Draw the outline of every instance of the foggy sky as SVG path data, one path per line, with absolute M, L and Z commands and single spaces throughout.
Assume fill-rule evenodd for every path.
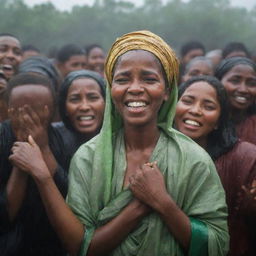
M 93 4 L 94 1 L 92 0 L 24 0 L 24 2 L 30 6 L 32 6 L 36 4 L 42 4 L 40 3 L 50 2 L 54 4 L 56 8 L 60 9 L 61 10 L 71 10 L 74 5 L 80 5 L 89 4 Z M 230 0 L 233 6 L 237 6 L 246 7 L 247 9 L 251 9 L 252 7 L 256 5 L 256 4 L 255 0 Z M 137 5 L 139 5 L 143 3 L 143 0 L 125 0 L 131 2 Z M 190 0 L 183 0 L 184 2 L 188 2 Z M 166 2 L 166 0 L 162 0 L 162 2 Z

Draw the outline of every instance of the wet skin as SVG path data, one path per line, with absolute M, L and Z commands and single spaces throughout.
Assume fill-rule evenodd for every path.
M 218 101 L 216 92 L 214 88 L 206 82 L 200 81 L 201 82 L 196 82 L 187 88 L 177 103 L 175 120 L 175 124 L 178 130 L 191 138 L 195 141 L 200 145 L 204 147 L 206 146 L 208 134 L 214 130 L 218 125 L 218 121 L 220 116 L 221 110 L 220 105 Z

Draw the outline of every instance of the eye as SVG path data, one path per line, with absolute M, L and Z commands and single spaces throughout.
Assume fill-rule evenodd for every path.
M 102 97 L 100 95 L 96 94 L 91 94 L 87 95 L 87 98 L 91 101 L 97 101 Z
M 216 107 L 212 105 L 205 105 L 205 109 L 209 111 L 212 111 L 216 109 Z
M 68 98 L 68 102 L 75 103 L 80 101 L 80 97 L 78 96 L 73 95 L 75 96 L 71 96 Z
M 114 79 L 114 83 L 120 84 L 124 84 L 128 82 L 130 80 L 128 78 L 122 77 L 124 78 L 120 78 Z
M 187 97 L 184 97 L 179 100 L 186 105 L 190 105 L 193 104 L 193 100 L 192 99 Z
M 147 77 L 143 79 L 145 80 L 144 81 L 147 83 L 152 84 L 158 82 L 158 79 L 157 79 L 153 77 Z
M 256 80 L 255 79 L 251 79 L 253 80 L 249 80 L 247 83 L 247 86 L 250 87 L 256 87 Z
M 20 54 L 22 54 L 20 49 L 14 49 L 13 52 L 15 55 L 20 56 L 22 55 Z

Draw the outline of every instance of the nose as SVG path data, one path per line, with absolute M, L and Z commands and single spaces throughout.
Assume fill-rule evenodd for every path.
M 90 105 L 88 101 L 89 100 L 83 99 L 80 104 L 79 106 L 79 110 L 84 111 L 88 111 L 90 109 Z
M 137 95 L 142 93 L 144 92 L 144 88 L 141 85 L 139 81 L 135 80 L 131 82 L 127 91 L 131 94 Z
M 13 58 L 15 57 L 14 53 L 12 49 L 8 49 L 6 53 L 6 57 L 14 59 Z
M 244 81 L 242 82 L 241 82 L 238 88 L 238 92 L 243 93 L 247 93 L 248 92 L 248 88 L 245 81 Z
M 190 114 L 199 116 L 202 115 L 202 109 L 199 103 L 196 103 L 194 104 L 190 107 L 189 112 Z

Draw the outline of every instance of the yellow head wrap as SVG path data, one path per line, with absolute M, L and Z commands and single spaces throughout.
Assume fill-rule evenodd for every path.
M 177 82 L 178 75 L 179 71 L 179 65 L 178 60 L 174 52 L 166 42 L 161 38 L 155 34 L 149 31 L 136 31 L 124 35 L 116 40 L 112 46 L 107 57 L 105 65 L 105 74 L 109 84 L 111 86 L 112 81 L 113 69 L 118 58 L 125 53 L 131 50 L 145 50 L 150 52 L 154 54 L 158 58 L 162 65 L 166 74 L 168 81 L 170 87 L 173 81 Z

